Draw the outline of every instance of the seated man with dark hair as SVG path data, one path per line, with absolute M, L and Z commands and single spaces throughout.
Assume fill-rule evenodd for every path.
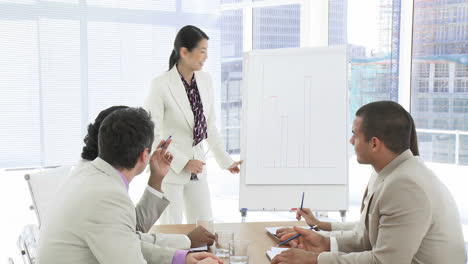
M 409 113 L 397 103 L 389 101 L 379 101 L 362 106 L 356 113 L 352 129 L 353 135 L 349 141 L 354 147 L 358 162 L 362 164 L 371 164 L 377 174 L 372 190 L 362 212 L 363 216 L 363 231 L 346 236 L 334 237 L 325 237 L 313 231 L 295 227 L 295 231 L 303 235 L 289 244 L 302 249 L 292 249 L 284 251 L 273 259 L 272 264 L 299 263 L 303 264 L 326 263 L 454 263 L 461 264 L 466 262 L 466 252 L 457 207 L 449 191 L 433 172 L 410 152 L 411 133 L 411 118 Z M 295 234 L 288 234 L 281 238 L 286 239 Z
M 165 175 L 162 175 L 156 171 L 152 171 L 150 166 L 150 173 L 148 183 L 142 196 L 136 206 L 136 231 L 141 240 L 161 246 L 173 247 L 179 249 L 186 249 L 198 247 L 205 245 L 211 246 L 214 243 L 215 235 L 211 233 L 202 226 L 197 227 L 186 235 L 182 234 L 163 234 L 165 233 L 151 234 L 147 233 L 161 215 L 170 202 L 165 196 L 161 187 Z M 88 125 L 87 130 L 87 134 L 84 139 L 85 146 L 83 147 L 81 155 L 82 159 L 75 168 L 79 168 L 86 165 L 98 157 L 98 134 L 101 124 L 107 116 L 116 110 L 130 108 L 127 106 L 112 106 L 101 111 L 93 122 Z
M 170 142 L 161 149 L 162 141 L 155 152 L 151 155 L 151 148 L 154 138 L 154 125 L 148 113 L 141 108 L 129 108 L 114 111 L 103 121 L 99 130 L 99 152 L 98 157 L 87 165 L 76 169 L 63 185 L 57 195 L 58 199 L 55 205 L 50 208 L 48 221 L 42 226 L 38 252 L 38 263 L 50 264 L 57 263 L 158 263 L 217 264 L 223 262 L 210 253 L 190 253 L 186 251 L 169 248 L 164 248 L 139 240 L 136 234 L 136 217 L 135 208 L 127 193 L 129 183 L 137 175 L 143 171 L 149 162 L 152 171 L 159 173 L 159 177 L 164 177 L 170 166 L 172 155 L 165 153 Z

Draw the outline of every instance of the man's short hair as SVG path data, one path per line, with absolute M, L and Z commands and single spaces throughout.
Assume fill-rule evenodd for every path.
M 154 140 L 154 124 L 151 120 L 150 114 L 142 108 L 135 108 L 131 108 L 115 110 L 104 119 L 99 130 L 98 142 L 99 148 L 99 157 L 118 169 L 130 169 L 134 168 L 141 153 L 147 147 L 151 153 L 151 147 Z
M 410 140 L 413 127 L 410 114 L 400 105 L 398 103 L 391 101 L 379 101 L 364 105 L 356 112 L 356 116 L 362 117 L 363 121 L 359 129 L 364 135 L 367 142 L 373 137 L 376 137 L 383 142 L 388 149 L 394 153 L 399 154 L 410 148 Z

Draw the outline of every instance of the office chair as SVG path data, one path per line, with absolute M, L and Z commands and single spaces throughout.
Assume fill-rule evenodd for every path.
M 47 216 L 47 209 L 56 197 L 55 195 L 62 183 L 71 171 L 71 166 L 59 167 L 45 168 L 39 172 L 25 175 L 25 179 L 28 185 L 32 201 L 30 208 L 35 211 L 37 217 L 38 225 L 26 225 L 23 230 L 18 239 L 17 244 L 25 264 L 36 264 L 36 251 L 39 234 L 39 229 L 44 220 Z
M 36 253 L 37 245 L 38 241 L 39 231 L 36 225 L 29 224 L 25 226 L 22 232 L 17 241 L 17 246 L 20 251 L 22 259 L 24 264 L 35 264 L 37 255 Z
M 37 217 L 39 229 L 41 227 L 41 223 L 43 223 L 46 216 L 46 211 L 51 202 L 56 198 L 55 194 L 61 184 L 70 173 L 71 169 L 71 166 L 64 166 L 60 167 L 56 167 L 51 169 L 46 169 L 36 173 L 24 175 L 28 185 L 33 205 L 31 207 L 35 212 Z

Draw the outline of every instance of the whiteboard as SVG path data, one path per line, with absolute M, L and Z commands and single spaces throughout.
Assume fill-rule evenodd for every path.
M 306 192 L 304 206 L 317 210 L 345 210 L 348 206 L 348 140 L 347 136 L 348 124 L 347 53 L 346 47 L 320 47 L 318 48 L 301 48 L 270 50 L 256 50 L 244 54 L 243 69 L 243 121 L 241 140 L 241 159 L 245 161 L 241 170 L 239 200 L 240 208 L 251 210 L 286 210 L 300 206 L 302 192 Z

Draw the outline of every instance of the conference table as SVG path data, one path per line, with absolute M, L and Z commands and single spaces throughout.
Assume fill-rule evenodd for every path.
M 270 262 L 266 255 L 266 251 L 277 245 L 278 241 L 266 231 L 265 227 L 271 227 L 300 225 L 303 226 L 305 222 L 292 221 L 288 222 L 255 222 L 233 223 L 214 223 L 214 230 L 230 230 L 234 232 L 234 238 L 237 239 L 250 241 L 249 250 L 249 264 L 269 264 Z M 179 225 L 156 225 L 151 228 L 150 233 L 163 233 L 182 234 L 186 234 L 195 228 L 195 224 L 181 224 Z M 226 264 L 230 263 L 228 258 L 222 258 L 223 262 Z M 214 254 L 214 246 L 210 246 L 209 251 Z

